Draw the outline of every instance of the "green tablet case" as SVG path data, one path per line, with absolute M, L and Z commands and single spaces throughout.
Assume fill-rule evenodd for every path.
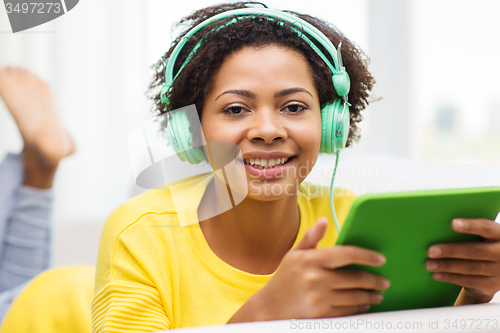
M 369 312 L 398 310 L 444 306 L 452 306 L 461 290 L 460 286 L 434 280 L 423 264 L 428 260 L 427 250 L 430 245 L 440 243 L 481 241 L 481 237 L 455 232 L 451 227 L 452 218 L 486 218 L 494 221 L 500 210 L 500 187 L 474 188 L 419 191 L 361 195 L 355 200 L 337 241 L 337 245 L 354 245 L 377 251 L 383 254 L 387 260 L 386 264 L 380 267 L 360 266 L 351 265 L 347 268 L 358 268 L 384 276 L 390 280 L 392 287 L 382 292 L 384 299 L 379 305 L 372 305 Z

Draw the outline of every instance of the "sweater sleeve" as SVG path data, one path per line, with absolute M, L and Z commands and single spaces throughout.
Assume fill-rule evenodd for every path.
M 145 286 L 140 284 L 127 282 L 110 282 L 103 287 L 94 297 L 92 304 L 92 328 L 94 333 L 129 332 L 152 332 L 169 329 L 170 325 L 169 321 L 163 309 L 159 294 L 155 288 Z
M 171 325 L 164 308 L 159 292 L 140 259 L 143 255 L 137 252 L 137 247 L 141 248 L 140 241 L 142 235 L 130 232 L 136 222 L 141 221 L 140 217 L 127 225 L 123 221 L 130 220 L 130 214 L 123 208 L 119 208 L 110 215 L 104 226 L 101 237 L 96 269 L 96 281 L 92 306 L 92 329 L 94 333 L 129 332 L 152 332 L 169 329 Z M 129 237 L 127 242 L 127 233 Z

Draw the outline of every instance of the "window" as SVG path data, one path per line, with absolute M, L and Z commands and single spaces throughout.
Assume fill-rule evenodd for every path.
M 414 81 L 414 89 L 411 93 L 412 107 L 413 131 L 416 141 L 414 147 L 415 153 L 420 160 L 428 162 L 455 163 L 500 166 L 500 71 L 498 60 L 500 53 L 500 44 L 498 40 L 500 2 L 492 0 L 472 1 L 459 0 L 447 1 L 413 1 L 413 45 L 414 51 L 412 73 Z

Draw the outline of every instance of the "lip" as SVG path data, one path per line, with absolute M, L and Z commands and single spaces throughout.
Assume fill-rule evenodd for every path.
M 243 154 L 243 159 L 256 158 L 267 159 L 288 158 L 295 156 L 295 154 L 286 152 L 278 151 L 273 151 L 269 152 L 265 151 L 250 151 Z
M 264 179 L 281 178 L 284 176 L 287 171 L 287 169 L 291 167 L 291 165 L 295 163 L 296 158 L 294 156 L 286 163 L 277 167 L 270 168 L 264 169 L 259 169 L 254 167 L 249 164 L 244 164 L 246 171 L 254 178 Z

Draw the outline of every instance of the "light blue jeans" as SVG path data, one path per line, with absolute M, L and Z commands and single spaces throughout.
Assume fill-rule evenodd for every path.
M 44 190 L 22 185 L 24 168 L 22 155 L 8 154 L 0 165 L 0 323 L 15 297 L 20 294 L 32 278 L 49 267 L 51 242 L 51 221 L 53 197 L 52 189 Z

